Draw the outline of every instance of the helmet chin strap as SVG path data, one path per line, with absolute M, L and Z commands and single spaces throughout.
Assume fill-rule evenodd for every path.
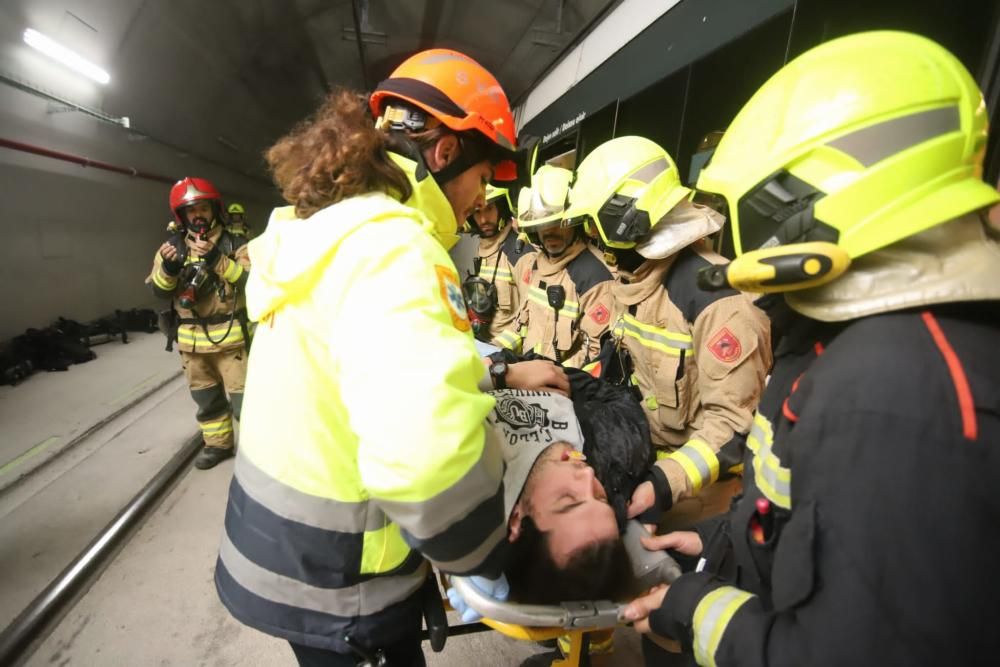
M 456 134 L 460 149 L 459 153 L 454 160 L 437 171 L 431 172 L 432 176 L 441 189 L 447 183 L 477 164 L 490 158 L 489 152 L 476 141 Z

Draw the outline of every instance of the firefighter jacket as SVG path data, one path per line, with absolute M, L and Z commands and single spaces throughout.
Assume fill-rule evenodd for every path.
M 240 223 L 229 221 L 226 226 L 227 231 L 236 236 L 241 236 L 249 240 L 253 240 L 257 235 L 248 225 L 245 221 Z
M 519 258 L 531 250 L 531 246 L 521 245 L 521 250 L 517 249 L 517 236 L 511 225 L 506 225 L 494 237 L 480 239 L 478 254 L 478 276 L 495 286 L 497 295 L 497 307 L 491 321 L 486 341 L 496 344 L 498 334 L 511 326 L 519 311 L 520 301 L 517 287 L 514 278 L 513 269 Z
M 502 346 L 515 351 L 533 352 L 552 359 L 558 358 L 564 366 L 578 368 L 595 359 L 600 351 L 601 336 L 607 332 L 611 316 L 612 298 L 611 294 L 612 276 L 595 250 L 581 239 L 577 239 L 559 259 L 551 260 L 541 251 L 524 255 L 517 263 L 514 270 L 522 304 L 513 326 L 502 333 L 495 339 Z M 548 300 L 547 287 L 561 285 L 565 290 L 565 300 L 557 315 Z
M 651 440 L 659 455 L 679 463 L 668 476 L 675 501 L 682 495 L 691 495 L 743 463 L 743 446 L 771 364 L 770 328 L 767 316 L 744 295 L 734 290 L 706 291 L 696 286 L 699 269 L 726 260 L 712 252 L 690 245 L 666 259 L 647 260 L 630 276 L 621 271 L 613 290 L 615 301 L 612 332 L 618 346 L 627 350 L 631 369 L 631 383 L 637 387 L 650 426 Z
M 345 634 L 366 647 L 390 645 L 420 628 L 421 607 L 419 591 L 429 572 L 424 556 L 449 573 L 499 573 L 506 539 L 500 450 L 485 441 L 484 422 L 495 401 L 476 386 L 486 373 L 472 336 L 456 268 L 446 250 L 459 238 L 453 209 L 422 163 L 390 152 L 392 158 L 409 176 L 415 192 L 404 204 L 381 192 L 341 200 L 306 219 L 297 219 L 291 206 L 275 210 L 264 233 L 249 245 L 256 268 L 247 286 L 248 310 L 258 324 L 246 385 L 241 435 L 216 572 L 216 586 L 224 605 L 243 623 L 291 641 L 347 654 Z
M 152 271 L 146 280 L 157 297 L 170 299 L 179 319 L 176 335 L 178 349 L 183 352 L 212 353 L 246 345 L 247 327 L 244 290 L 250 271 L 250 263 L 245 238 L 231 234 L 217 223 L 210 231 L 208 237 L 220 251 L 205 288 L 199 293 L 192 309 L 184 308 L 178 299 L 186 288 L 199 258 L 188 251 L 183 269 L 177 274 L 171 274 L 163 264 L 163 259 L 159 252 L 155 253 Z M 186 235 L 182 239 L 189 250 L 193 245 L 194 241 Z
M 843 324 L 823 324 L 796 314 L 775 352 L 775 366 L 748 439 L 743 497 L 728 514 L 701 527 L 707 571 L 682 575 L 670 588 L 662 605 L 650 618 L 653 631 L 692 643 L 696 659 L 702 665 L 995 665 L 1000 651 L 1000 608 L 993 578 L 1000 541 L 996 528 L 1000 507 L 995 471 L 1000 467 L 1000 301 L 945 305 L 868 317 Z

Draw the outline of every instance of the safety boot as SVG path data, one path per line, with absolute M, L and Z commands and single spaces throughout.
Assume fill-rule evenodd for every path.
M 206 470 L 211 468 L 234 455 L 234 447 L 228 447 L 226 448 L 205 446 L 199 453 L 195 459 L 194 466 L 201 470 Z

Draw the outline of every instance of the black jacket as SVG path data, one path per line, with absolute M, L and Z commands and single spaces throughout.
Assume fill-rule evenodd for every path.
M 650 617 L 653 631 L 691 643 L 699 663 L 720 665 L 995 665 L 1000 657 L 1000 584 L 995 576 L 1000 544 L 1000 303 L 984 302 L 873 316 L 834 327 L 796 316 L 775 353 L 775 366 L 747 446 L 743 494 L 727 516 L 701 526 L 708 571 L 683 575 L 671 588 L 661 608 Z M 767 499 L 763 515 L 757 500 Z

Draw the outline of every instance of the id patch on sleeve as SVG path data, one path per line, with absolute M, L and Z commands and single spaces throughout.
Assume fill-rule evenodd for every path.
M 742 353 L 742 347 L 737 337 L 730 331 L 728 327 L 723 327 L 709 341 L 708 348 L 716 358 L 725 363 L 730 363 L 739 359 Z
M 591 319 L 599 325 L 603 325 L 607 324 L 610 318 L 610 313 L 607 307 L 603 304 L 599 304 L 591 309 L 588 314 Z
M 438 280 L 440 295 L 445 303 L 453 324 L 459 330 L 464 332 L 472 330 L 468 317 L 468 313 L 457 274 L 447 267 L 440 265 L 434 265 Z

